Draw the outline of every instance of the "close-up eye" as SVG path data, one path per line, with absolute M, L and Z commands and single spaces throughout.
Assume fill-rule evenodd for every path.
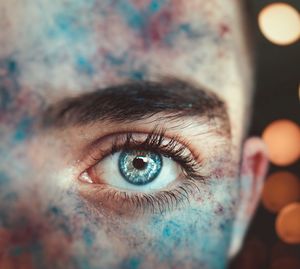
M 99 183 L 102 182 L 110 185 L 115 188 L 130 191 L 141 191 L 146 192 L 160 190 L 164 188 L 177 179 L 178 179 L 182 172 L 179 164 L 174 161 L 171 157 L 166 157 L 159 153 L 154 151 L 146 150 L 123 150 L 110 155 L 93 167 L 93 173 L 96 181 L 98 176 Z
M 155 204 L 170 206 L 184 199 L 188 200 L 192 192 L 199 188 L 195 186 L 197 181 L 203 181 L 204 177 L 201 173 L 201 162 L 191 152 L 188 147 L 179 142 L 176 138 L 169 138 L 165 137 L 164 132 L 153 132 L 147 135 L 130 133 L 117 135 L 104 144 L 110 144 L 105 150 L 101 144 L 94 147 L 100 147 L 100 149 L 94 151 L 100 156 L 90 156 L 94 163 L 79 175 L 79 181 L 96 190 L 100 200 L 104 198 L 113 202 L 120 203 L 120 206 L 130 202 L 132 206 L 139 206 L 148 207 L 150 202 L 153 211 Z M 164 204 L 159 202 L 164 200 Z M 159 210 L 165 210 L 160 207 Z

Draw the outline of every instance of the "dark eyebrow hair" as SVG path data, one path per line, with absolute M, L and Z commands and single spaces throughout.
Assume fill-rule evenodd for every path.
M 159 113 L 164 113 L 167 117 L 174 118 L 192 116 L 208 117 L 210 119 L 216 118 L 221 119 L 223 131 L 230 135 L 230 126 L 227 111 L 225 104 L 217 95 L 202 87 L 195 86 L 191 83 L 176 79 L 170 79 L 160 82 L 144 81 L 134 82 L 108 87 L 103 89 L 99 89 L 93 92 L 83 94 L 77 97 L 67 98 L 59 102 L 48 107 L 43 114 L 42 119 L 42 127 L 64 127 L 72 125 L 82 125 L 102 120 L 111 120 L 117 122 L 130 122 L 148 118 Z

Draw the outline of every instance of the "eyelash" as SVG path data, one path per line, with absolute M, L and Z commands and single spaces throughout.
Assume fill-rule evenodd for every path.
M 118 151 L 129 150 L 145 150 L 155 152 L 169 158 L 171 158 L 181 166 L 185 178 L 172 190 L 166 190 L 151 194 L 149 193 L 134 193 L 128 194 L 127 192 L 118 190 L 107 185 L 105 187 L 101 186 L 101 191 L 105 191 L 104 198 L 108 200 L 113 199 L 125 208 L 134 206 L 134 209 L 144 212 L 149 211 L 153 213 L 157 212 L 162 213 L 168 210 L 171 210 L 179 206 L 180 203 L 189 201 L 190 196 L 196 192 L 200 192 L 198 182 L 205 183 L 206 177 L 200 173 L 202 164 L 201 160 L 199 161 L 193 156 L 191 152 L 187 152 L 188 143 L 186 147 L 177 141 L 181 140 L 177 137 L 168 138 L 169 142 L 165 143 L 166 139 L 166 130 L 153 129 L 142 142 L 134 138 L 134 133 L 127 133 L 125 139 L 124 138 L 124 134 L 118 135 L 113 141 L 110 149 L 105 152 L 102 152 L 101 157 L 96 158 L 92 156 L 93 164 L 89 167 L 92 167 L 109 155 L 112 155 Z M 120 137 L 123 137 L 123 141 L 120 142 Z

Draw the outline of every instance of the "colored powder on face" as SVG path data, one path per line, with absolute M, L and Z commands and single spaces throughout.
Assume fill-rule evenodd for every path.
M 4 172 L 0 171 L 0 186 L 2 187 L 8 183 L 9 182 L 9 178 L 8 177 Z
M 155 13 L 159 11 L 162 7 L 163 6 L 165 5 L 165 1 L 163 0 L 152 0 L 149 5 L 148 8 L 150 12 Z
M 105 56 L 107 61 L 111 64 L 116 66 L 124 64 L 126 60 L 126 56 L 122 57 L 117 57 L 111 54 L 108 54 Z
M 81 56 L 78 56 L 76 60 L 76 69 L 80 72 L 84 73 L 88 75 L 93 75 L 94 73 L 94 69 L 90 61 L 87 59 Z
M 89 258 L 83 257 L 79 257 L 77 256 L 73 258 L 74 260 L 74 268 L 87 269 L 92 269 L 92 268 L 88 259 Z
M 122 15 L 124 19 L 130 27 L 136 30 L 139 30 L 144 27 L 145 23 L 145 14 L 139 10 L 134 7 L 130 1 L 126 0 L 124 1 L 119 1 L 117 4 L 119 11 L 120 9 L 120 14 Z
M 16 75 L 19 71 L 18 66 L 15 60 L 11 58 L 6 58 L 4 59 L 0 59 L 0 77 L 3 76 L 10 74 L 11 75 Z
M 134 80 L 143 80 L 143 79 L 145 76 L 145 72 L 141 71 L 136 70 L 138 71 L 133 71 L 129 73 L 129 77 Z
M 87 36 L 88 32 L 83 26 L 78 24 L 76 20 L 76 16 L 64 13 L 60 14 L 59 14 L 54 18 L 55 22 L 55 26 L 47 30 L 48 37 L 52 38 L 56 38 L 63 37 L 73 43 L 82 40 Z
M 16 74 L 18 69 L 17 68 L 17 64 L 14 60 L 10 59 L 12 60 L 8 60 L 7 65 L 7 69 L 10 74 Z
M 180 233 L 180 225 L 179 225 L 175 222 L 173 221 L 169 221 L 171 222 L 167 223 L 163 230 L 163 237 L 166 238 L 170 238 L 168 237 L 175 239 L 177 238 Z
M 55 206 L 53 206 L 49 208 L 48 211 L 51 215 L 53 215 L 57 217 L 57 216 L 61 216 L 62 214 L 62 210 L 59 208 Z
M 2 203 L 4 201 L 10 203 L 17 201 L 18 197 L 18 194 L 15 192 L 8 192 L 4 195 Z
M 134 257 L 132 258 L 131 258 L 122 262 L 122 266 L 121 267 L 125 269 L 138 269 L 140 265 L 141 261 L 140 259 Z
M 17 63 L 11 58 L 6 58 L 4 59 L 0 59 L 0 109 L 5 109 L 9 107 L 12 102 L 14 98 L 14 95 L 18 92 L 19 88 L 18 81 L 17 83 L 17 78 L 19 74 L 19 71 Z
M 91 247 L 93 245 L 94 241 L 95 238 L 93 233 L 89 230 L 91 229 L 85 228 L 84 228 L 82 232 L 82 234 L 84 241 L 86 245 L 86 246 Z
M 19 122 L 16 127 L 15 132 L 13 136 L 13 140 L 16 142 L 20 142 L 23 141 L 29 137 L 31 133 L 31 128 L 33 123 L 33 119 L 29 117 L 23 117 Z

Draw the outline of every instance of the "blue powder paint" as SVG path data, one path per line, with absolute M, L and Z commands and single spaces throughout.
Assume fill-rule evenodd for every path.
M 152 0 L 149 4 L 148 9 L 150 12 L 155 13 L 159 11 L 160 9 L 161 11 L 162 5 L 163 7 L 166 3 L 166 1 L 165 0 Z
M 172 236 L 171 235 L 171 230 L 169 226 L 166 226 L 163 231 L 163 236 L 164 238 Z
M 126 54 L 124 57 L 117 57 L 111 54 L 107 54 L 105 57 L 107 61 L 111 64 L 116 66 L 121 65 L 125 63 L 125 60 L 127 56 Z
M 128 71 L 122 70 L 119 71 L 118 74 L 121 77 L 125 77 L 125 78 L 138 81 L 143 80 L 146 78 L 147 74 L 147 68 L 143 66 L 142 66 L 138 69 L 131 70 L 129 69 Z M 130 66 L 130 61 L 129 64 Z
M 86 245 L 86 246 L 91 247 L 94 243 L 95 238 L 93 233 L 87 228 L 84 228 L 82 232 L 82 234 L 84 241 Z
M 10 93 L 9 89 L 8 89 L 1 84 L 1 78 L 0 80 L 0 108 L 2 109 L 6 109 L 8 107 L 12 100 L 12 97 Z
M 17 65 L 17 63 L 13 60 L 9 60 L 7 64 L 7 69 L 10 74 L 16 74 L 18 70 Z
M 14 99 L 14 95 L 19 91 L 19 86 L 17 80 L 17 78 L 19 74 L 19 69 L 17 63 L 14 59 L 10 58 L 6 58 L 4 59 L 0 59 L 0 68 L 1 70 L 5 70 L 5 74 L 4 75 L 0 75 L 0 109 L 6 109 L 10 106 Z
M 94 70 L 93 66 L 89 60 L 82 56 L 78 56 L 76 60 L 76 69 L 80 72 L 84 73 L 88 75 L 92 75 L 94 74 Z
M 182 38 L 182 35 L 190 39 L 199 39 L 205 36 L 206 34 L 207 36 L 206 31 L 200 32 L 195 29 L 188 23 L 184 23 L 179 25 L 174 29 L 173 29 L 165 35 L 164 39 L 164 43 L 168 45 L 168 46 L 172 46 L 178 42 L 177 40 L 178 38 Z
M 74 18 L 70 16 L 68 16 L 64 14 L 59 14 L 61 15 L 57 15 L 55 19 L 56 23 L 57 26 L 60 31 L 66 33 L 71 34 L 75 32 L 74 23 Z
M 9 182 L 9 178 L 4 172 L 0 171 L 0 188 L 7 184 Z
M 180 24 L 178 28 L 179 30 L 179 32 L 181 32 L 185 33 L 187 37 L 192 39 L 196 38 L 200 38 L 203 34 L 202 32 L 202 34 L 197 31 L 194 29 L 192 27 L 189 23 L 184 23 L 186 24 Z
M 164 238 L 169 238 L 167 237 L 175 238 L 173 239 L 179 238 L 181 229 L 180 230 L 180 225 L 173 221 L 169 221 L 165 226 L 162 233 Z
M 28 138 L 31 134 L 31 130 L 33 122 L 33 119 L 30 117 L 25 117 L 21 119 L 17 125 L 16 128 L 15 132 L 13 136 L 13 140 L 16 142 L 20 142 Z
M 6 58 L 1 60 L 0 61 L 0 69 L 2 69 L 6 70 L 9 75 L 17 74 L 19 71 L 19 69 L 16 61 L 12 58 Z
M 47 33 L 48 37 L 52 38 L 56 38 L 65 37 L 68 41 L 73 43 L 85 39 L 88 32 L 87 30 L 76 22 L 76 16 L 72 14 L 68 14 L 63 13 L 56 15 L 54 18 L 55 23 L 55 27 L 48 29 Z
M 64 213 L 62 209 L 56 206 L 50 206 L 47 211 L 47 214 L 51 216 L 52 217 L 53 215 L 53 218 L 57 224 L 57 226 L 60 230 L 64 232 L 65 235 L 70 236 L 72 235 L 72 229 L 71 231 L 69 224 L 68 226 L 69 221 L 68 217 L 64 215 Z
M 135 71 L 131 71 L 128 75 L 131 79 L 136 80 L 143 80 L 145 76 L 145 72 L 137 70 Z
M 69 236 L 72 236 L 72 232 L 69 227 L 68 222 L 69 221 L 63 220 L 63 224 L 62 222 L 59 226 L 58 224 L 58 228 L 60 228 L 64 233 L 65 234 Z
M 90 263 L 87 257 L 81 257 L 75 256 L 77 257 L 73 257 L 74 268 L 87 269 L 91 269 L 94 267 L 91 267 Z M 99 268 L 99 269 L 102 267 L 97 267 L 97 269 Z
M 36 266 L 33 268 L 49 268 L 49 266 L 47 266 L 45 262 L 46 262 L 45 253 L 44 248 L 42 243 L 38 241 L 34 241 L 28 246 L 28 250 L 29 250 L 33 259 L 33 264 Z
M 141 10 L 137 10 L 128 0 L 123 0 L 125 1 L 119 1 L 116 3 L 121 15 L 122 15 L 127 24 L 134 29 L 139 30 L 145 26 L 146 24 L 146 17 L 143 11 L 142 13 Z
M 18 200 L 18 194 L 15 192 L 7 192 L 4 196 L 2 200 L 2 202 L 4 201 L 8 203 L 10 203 L 14 202 Z
M 72 0 L 68 5 L 68 7 L 69 11 L 75 14 L 82 9 L 88 9 L 93 8 L 94 4 L 95 4 L 95 0 L 78 0 L 74 1 Z
M 126 260 L 122 261 L 122 266 L 121 264 L 120 268 L 129 269 L 138 269 L 141 263 L 141 260 L 139 258 L 133 257 L 134 258 L 130 258 Z
M 62 210 L 59 208 L 55 206 L 51 206 L 48 210 L 48 212 L 52 215 L 57 216 L 55 217 L 60 216 L 62 215 Z
M 130 27 L 134 29 L 139 31 L 146 28 L 149 22 L 152 15 L 159 12 L 166 3 L 166 1 L 164 0 L 152 0 L 146 8 L 142 10 L 137 9 L 130 1 L 126 0 L 122 1 L 119 1 L 116 3 L 121 15 L 122 15 L 124 19 Z

